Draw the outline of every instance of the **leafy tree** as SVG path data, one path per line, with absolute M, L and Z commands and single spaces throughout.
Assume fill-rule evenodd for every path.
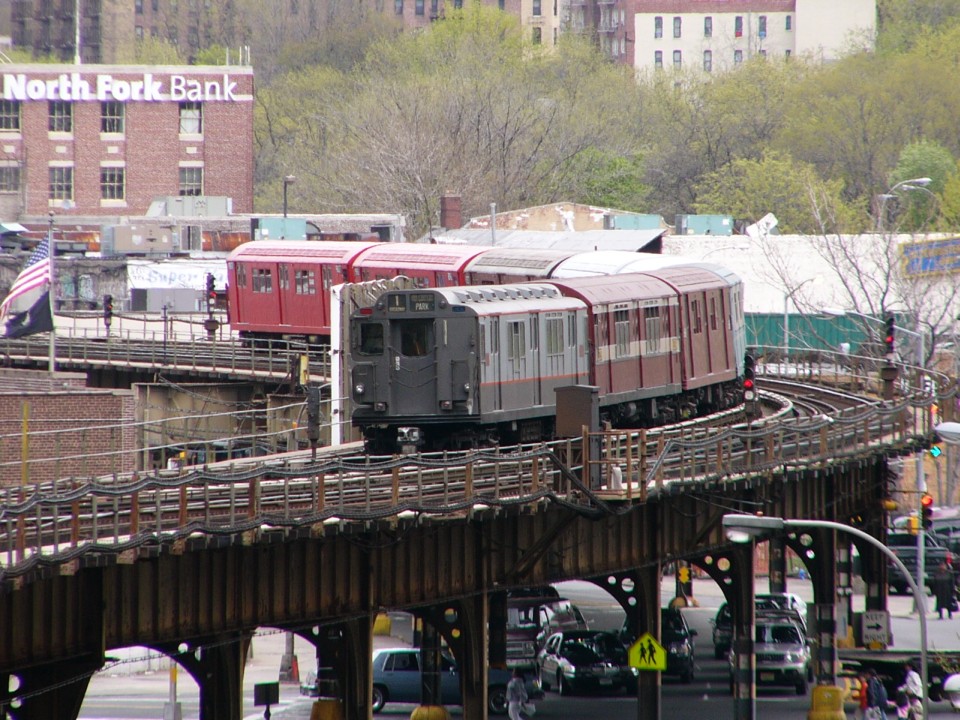
M 908 144 L 901 153 L 899 161 L 890 178 L 891 188 L 901 184 L 902 189 L 895 198 L 903 208 L 901 227 L 906 230 L 921 230 L 930 228 L 931 222 L 938 211 L 939 202 L 938 195 L 942 193 L 946 182 L 956 171 L 956 162 L 948 150 L 937 143 L 925 140 Z M 926 185 L 909 185 L 908 180 L 928 177 L 932 181 Z
M 138 40 L 135 47 L 135 55 L 134 59 L 137 64 L 152 65 L 181 65 L 186 63 L 177 46 L 161 38 L 145 37 L 141 40 Z
M 860 220 L 855 210 L 842 200 L 840 183 L 836 181 L 823 181 L 810 164 L 797 162 L 786 156 L 771 151 L 758 160 L 739 159 L 703 177 L 697 189 L 698 201 L 693 205 L 696 212 L 711 214 L 731 214 L 740 221 L 755 222 L 771 211 L 777 218 L 779 231 L 784 234 L 832 232 L 841 232 L 857 225 Z

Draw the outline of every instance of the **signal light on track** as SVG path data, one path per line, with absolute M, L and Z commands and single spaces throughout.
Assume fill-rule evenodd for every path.
M 108 294 L 103 296 L 103 316 L 104 322 L 107 327 L 111 325 L 113 314 L 114 316 L 113 296 Z
M 744 356 L 744 373 L 743 388 L 745 401 L 753 401 L 756 399 L 755 378 L 755 360 L 752 355 L 748 354 Z
M 886 318 L 884 322 L 884 341 L 887 354 L 893 354 L 895 350 L 895 317 L 891 315 Z
M 932 525 L 933 497 L 928 493 L 924 493 L 921 497 L 922 523 L 923 530 L 927 530 L 931 529 Z

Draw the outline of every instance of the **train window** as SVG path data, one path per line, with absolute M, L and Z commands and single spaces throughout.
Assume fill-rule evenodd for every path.
M 289 280 L 289 267 L 285 264 L 280 264 L 278 267 L 278 286 L 281 291 L 289 290 L 290 285 Z
M 382 354 L 384 349 L 384 338 L 383 325 L 379 323 L 362 323 L 360 326 L 360 346 L 359 350 L 360 354 L 377 355 Z
M 525 341 L 525 326 L 523 322 L 510 322 L 508 325 L 509 343 L 508 352 L 508 359 L 513 360 L 519 360 L 525 357 L 526 342 Z
M 646 345 L 646 352 L 651 354 L 659 352 L 662 334 L 662 319 L 659 307 L 647 307 L 644 310 Z
M 564 349 L 563 326 L 561 319 L 548 319 L 546 324 L 547 336 L 547 352 L 548 356 L 562 355 Z
M 570 347 L 575 347 L 577 344 L 577 317 L 575 313 L 572 313 L 567 316 L 568 323 L 567 330 L 567 337 Z
M 718 323 L 717 302 L 715 297 L 711 297 L 710 301 L 709 320 L 710 330 L 715 332 L 718 328 Z
M 311 270 L 297 270 L 295 273 L 295 292 L 299 295 L 316 295 L 315 271 Z
M 272 274 L 270 268 L 254 268 L 252 271 L 252 289 L 254 293 L 272 293 Z
M 531 350 L 539 350 L 539 325 L 537 316 L 534 316 L 533 321 L 531 324 L 531 331 L 530 346 Z
M 627 310 L 615 310 L 614 315 L 615 343 L 616 343 L 616 357 L 627 357 L 629 350 L 629 318 Z
M 400 342 L 401 354 L 408 357 L 421 357 L 429 354 L 433 344 L 432 332 L 433 320 L 404 320 L 398 322 L 400 334 Z
M 237 283 L 238 287 L 247 287 L 247 282 L 246 267 L 242 264 L 236 264 L 236 273 Z
M 703 332 L 703 323 L 701 303 L 698 299 L 692 299 L 690 305 L 692 332 L 698 334 Z

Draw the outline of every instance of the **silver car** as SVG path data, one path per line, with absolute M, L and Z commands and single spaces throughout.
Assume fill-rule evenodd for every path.
M 786 686 L 793 687 L 798 695 L 805 695 L 812 677 L 811 651 L 800 627 L 794 622 L 786 621 L 758 620 L 755 629 L 756 681 L 757 686 Z M 736 662 L 735 653 L 732 649 L 729 655 L 731 693 L 734 689 Z

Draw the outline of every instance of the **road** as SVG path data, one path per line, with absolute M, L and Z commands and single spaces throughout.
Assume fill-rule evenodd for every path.
M 710 621 L 723 598 L 718 587 L 711 581 L 696 581 L 694 591 L 698 606 L 684 609 L 689 625 L 697 631 L 697 671 L 695 681 L 688 686 L 665 676 L 661 690 L 664 715 L 672 720 L 693 720 L 733 718 L 733 704 L 729 689 L 726 662 L 713 659 Z M 100 673 L 92 679 L 80 716 L 84 720 L 142 720 L 163 718 L 164 703 L 169 699 L 169 671 L 157 669 L 158 660 L 152 660 L 153 668 L 132 674 L 119 674 L 135 664 L 126 662 L 113 673 Z M 562 718 L 566 720 L 589 720 L 639 717 L 635 698 L 623 696 L 560 697 L 552 692 L 537 704 L 537 718 Z M 284 646 L 284 634 L 265 630 L 266 634 L 255 638 L 253 656 L 246 667 L 244 720 L 264 718 L 264 709 L 252 706 L 253 684 L 276 681 Z M 576 602 L 593 628 L 619 629 L 624 613 L 612 604 L 606 592 L 589 582 L 560 583 L 560 592 Z M 757 717 L 781 720 L 805 720 L 810 707 L 810 697 L 798 697 L 790 691 L 760 689 L 757 702 Z M 891 596 L 889 600 L 894 648 L 916 648 L 919 625 L 911 597 Z M 281 684 L 281 705 L 270 708 L 273 720 L 310 720 L 313 699 L 300 695 L 296 684 Z M 929 650 L 960 650 L 960 615 L 953 620 L 939 620 L 933 612 L 928 613 Z M 197 687 L 190 677 L 181 671 L 177 685 L 183 720 L 198 718 Z M 376 636 L 375 647 L 403 645 L 409 639 L 410 627 L 406 615 L 396 614 L 390 636 Z M 295 647 L 302 677 L 306 675 L 313 656 L 311 647 L 301 640 Z M 413 705 L 387 705 L 378 718 L 409 717 Z M 809 602 L 813 600 L 809 582 L 790 579 L 789 591 L 798 593 Z M 931 718 L 955 717 L 948 702 L 931 703 Z M 664 579 L 664 603 L 672 597 L 673 578 Z M 862 609 L 863 597 L 854 595 L 854 609 Z M 460 716 L 459 708 L 451 708 L 452 716 Z M 765 583 L 758 582 L 758 591 L 766 591 Z M 853 717 L 853 707 L 848 707 L 848 717 Z

